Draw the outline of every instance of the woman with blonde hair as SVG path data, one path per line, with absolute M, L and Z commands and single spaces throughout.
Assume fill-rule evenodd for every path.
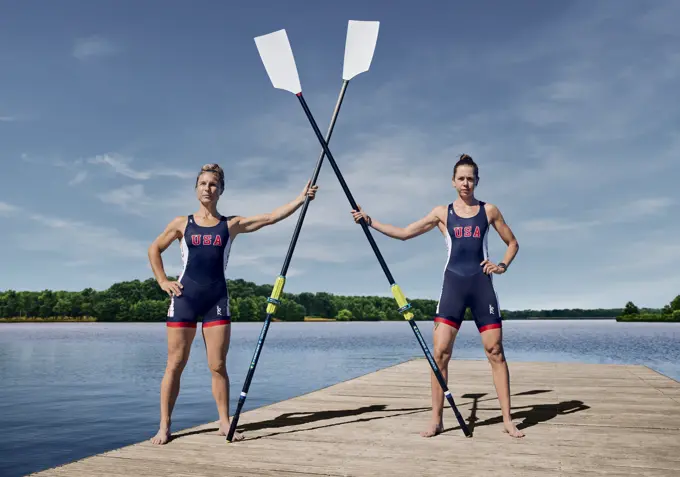
M 237 235 L 256 231 L 281 221 L 293 214 L 304 202 L 307 196 L 312 201 L 319 186 L 310 186 L 309 180 L 302 192 L 292 201 L 268 213 L 246 217 L 235 215 L 226 217 L 217 212 L 217 204 L 224 190 L 224 172 L 218 164 L 208 164 L 202 167 L 197 177 L 195 186 L 199 207 L 197 213 L 175 217 L 149 247 L 148 254 L 152 269 L 159 286 L 171 297 L 167 320 L 168 357 L 160 392 L 160 424 L 158 432 L 150 441 L 155 444 L 165 444 L 170 440 L 171 416 L 179 392 L 181 374 L 188 360 L 191 346 L 196 333 L 198 317 L 202 316 L 202 333 L 206 348 L 208 365 L 212 376 L 212 390 L 219 416 L 219 435 L 226 435 L 230 426 L 229 409 L 229 381 L 226 362 L 230 339 L 231 323 L 227 285 L 225 275 L 231 246 Z M 170 280 L 165 274 L 161 255 L 175 239 L 179 241 L 183 266 L 182 272 L 177 281 Z M 243 439 L 242 435 L 235 433 L 234 440 Z

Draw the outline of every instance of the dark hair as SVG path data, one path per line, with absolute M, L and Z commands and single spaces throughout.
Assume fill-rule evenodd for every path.
M 208 172 L 217 174 L 220 188 L 221 191 L 224 191 L 224 172 L 222 168 L 217 164 L 205 164 L 201 169 L 196 178 L 196 183 L 195 188 L 198 184 L 198 180 L 203 173 Z
M 479 172 L 477 164 L 474 161 L 470 155 L 466 154 L 461 154 L 458 161 L 454 166 L 453 171 L 453 175 L 455 178 L 456 171 L 459 166 L 473 166 L 475 178 L 477 182 L 479 179 Z

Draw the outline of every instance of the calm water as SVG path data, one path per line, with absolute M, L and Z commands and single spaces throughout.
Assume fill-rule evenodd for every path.
M 0 324 L 0 476 L 22 475 L 149 438 L 157 430 L 159 387 L 166 359 L 165 324 L 114 324 L 93 323 L 89 324 Z M 416 357 L 424 356 L 408 324 L 401 322 L 331 323 L 272 323 L 245 406 L 246 410 L 286 399 Z M 606 320 L 578 321 L 505 321 L 505 351 L 510 361 L 567 361 L 601 363 L 643 364 L 680 381 L 680 324 L 648 323 L 618 323 Z M 202 340 L 199 332 L 183 376 L 182 388 L 173 417 L 173 428 L 177 430 L 217 419 Z M 232 345 L 228 359 L 233 410 L 261 328 L 261 323 L 238 323 L 233 326 Z M 485 359 L 474 323 L 465 323 L 454 348 L 454 358 Z M 432 351 L 431 322 L 418 324 Z

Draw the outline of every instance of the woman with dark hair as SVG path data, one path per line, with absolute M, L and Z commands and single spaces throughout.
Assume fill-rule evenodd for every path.
M 502 411 L 505 431 L 515 438 L 525 435 L 514 426 L 511 416 L 509 373 L 502 345 L 502 322 L 499 304 L 492 282 L 492 274 L 504 274 L 518 252 L 518 242 L 496 206 L 476 199 L 473 193 L 479 181 L 478 166 L 468 154 L 462 154 L 453 169 L 452 183 L 459 197 L 450 204 L 436 206 L 426 216 L 404 228 L 382 223 L 369 216 L 360 209 L 351 211 L 357 224 L 363 217 L 369 226 L 389 237 L 401 240 L 411 239 L 438 227 L 445 238 L 448 250 L 448 257 L 444 273 L 442 290 L 434 319 L 434 358 L 444 377 L 448 383 L 448 366 L 455 338 L 464 318 L 465 310 L 470 307 L 492 370 L 493 379 Z M 431 378 L 433 411 L 430 425 L 420 434 L 424 437 L 431 437 L 443 432 L 443 392 L 433 372 Z M 487 239 L 490 226 L 495 229 L 507 246 L 503 260 L 496 265 L 489 259 Z
M 179 392 L 181 374 L 188 360 L 191 346 L 196 333 L 198 317 L 202 316 L 202 333 L 206 348 L 208 364 L 212 375 L 212 391 L 218 410 L 220 435 L 226 435 L 230 427 L 229 410 L 229 380 L 227 372 L 226 361 L 230 338 L 230 322 L 229 298 L 225 276 L 231 245 L 238 234 L 254 232 L 266 226 L 272 225 L 290 216 L 303 204 L 308 195 L 312 201 L 319 186 L 307 184 L 301 193 L 292 201 L 277 208 L 273 212 L 249 217 L 233 216 L 226 217 L 217 212 L 217 203 L 224 190 L 224 172 L 218 164 L 206 164 L 199 173 L 195 185 L 199 208 L 196 213 L 186 216 L 179 216 L 172 220 L 149 247 L 148 254 L 153 272 L 160 287 L 171 296 L 171 301 L 167 315 L 168 358 L 165 372 L 161 385 L 160 422 L 159 431 L 150 441 L 155 444 L 166 444 L 170 438 L 171 414 Z M 161 255 L 175 239 L 179 241 L 183 267 L 178 281 L 170 281 L 164 271 Z M 239 440 L 244 437 L 237 433 L 233 440 Z

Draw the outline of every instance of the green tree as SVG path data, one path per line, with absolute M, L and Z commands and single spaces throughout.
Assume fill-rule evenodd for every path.
M 241 321 L 257 321 L 259 317 L 257 300 L 251 296 L 240 298 L 238 306 L 240 314 L 239 316 Z
M 281 305 L 279 306 L 275 315 L 278 318 L 284 321 L 300 321 L 304 319 L 305 313 L 305 308 L 301 305 L 291 299 L 281 298 Z
M 122 298 L 112 298 L 107 296 L 97 302 L 94 306 L 94 314 L 99 321 L 118 321 L 128 314 L 129 307 Z
M 152 300 L 163 300 L 168 299 L 167 293 L 161 289 L 155 279 L 151 278 L 144 281 L 140 283 L 140 294 L 143 299 Z
M 133 304 L 130 308 L 129 314 L 132 321 L 139 321 L 150 322 L 159 321 L 167 316 L 168 306 L 164 301 L 156 300 L 151 300 L 145 299 Z
M 632 302 L 630 301 L 626 303 L 623 313 L 625 315 L 638 315 L 639 313 L 639 308 Z
M 310 315 L 314 316 L 331 317 L 336 316 L 337 312 L 337 309 L 334 303 L 333 297 L 331 294 L 324 292 L 318 292 L 316 296 L 315 304 L 316 308 L 307 310 Z
M 53 308 L 53 316 L 77 316 L 72 313 L 72 304 L 69 298 L 59 298 Z M 47 316 L 52 316 L 51 314 Z
M 141 284 L 139 280 L 132 280 L 113 284 L 107 291 L 109 296 L 115 299 L 122 299 L 131 302 L 137 302 L 143 299 L 142 288 Z
M 0 301 L 0 306 L 4 307 L 3 317 L 13 317 L 19 315 L 18 308 L 18 300 L 17 292 L 13 290 L 9 290 L 6 292 L 2 293 L 2 298 Z
M 339 321 L 349 321 L 353 319 L 353 316 L 351 311 L 347 309 L 341 309 L 337 314 L 336 319 Z
M 231 318 L 231 321 L 234 322 L 240 321 L 240 313 L 239 304 L 238 300 L 230 296 L 229 301 L 229 306 Z
M 671 301 L 670 306 L 674 311 L 676 310 L 680 310 L 680 295 L 678 295 Z

